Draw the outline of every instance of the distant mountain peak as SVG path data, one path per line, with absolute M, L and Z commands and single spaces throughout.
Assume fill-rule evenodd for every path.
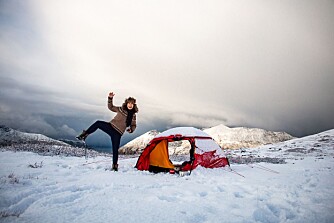
M 127 144 L 120 148 L 119 153 L 124 154 L 133 154 L 140 153 L 146 146 L 155 136 L 159 134 L 160 133 L 156 130 L 151 130 L 147 132 L 138 137 L 131 141 L 127 143 Z
M 65 143 L 54 139 L 53 139 L 41 134 L 31 133 L 22 132 L 8 127 L 3 125 L 0 125 L 0 134 L 1 132 L 0 139 L 0 145 L 16 144 L 29 143 L 43 143 L 41 142 L 47 143 L 51 143 L 61 145 L 69 145 Z
M 285 141 L 293 139 L 294 137 L 285 132 L 278 132 L 270 131 L 258 128 L 236 127 L 232 128 L 226 127 L 220 125 L 211 128 L 205 129 L 204 132 L 208 133 L 221 147 L 227 149 L 250 148 L 257 147 L 263 145 L 276 143 Z
M 21 132 L 22 131 L 15 130 L 3 125 L 0 125 L 0 147 L 6 150 L 17 151 L 26 151 L 35 152 L 44 155 L 59 155 L 84 156 L 84 149 L 75 147 L 68 144 L 64 142 L 50 138 L 44 135 L 40 134 Z M 99 152 L 88 150 L 89 156 L 96 156 Z
M 222 148 L 227 149 L 250 148 L 268 144 L 276 143 L 289 140 L 294 138 L 294 137 L 284 132 L 278 132 L 268 131 L 263 129 L 255 128 L 237 127 L 231 128 L 223 124 L 202 130 L 211 136 Z M 127 154 L 132 154 L 141 153 L 146 146 L 159 132 L 155 130 L 151 130 L 136 138 L 125 145 L 119 150 L 120 153 Z M 189 147 L 187 143 L 177 143 L 177 145 L 171 144 L 170 147 L 170 151 L 177 151 L 178 154 L 182 154 L 183 152 L 188 151 Z M 178 148 L 171 148 L 176 146 Z
M 212 128 L 223 130 L 227 130 L 231 128 L 229 127 L 224 124 L 219 124 L 219 125 L 211 127 Z

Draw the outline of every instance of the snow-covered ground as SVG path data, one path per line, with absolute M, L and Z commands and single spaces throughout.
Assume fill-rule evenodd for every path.
M 86 160 L 82 157 L 42 156 L 34 153 L 5 151 L 0 152 L 0 222 L 148 222 L 187 222 L 191 223 L 210 222 L 334 222 L 334 150 L 333 145 L 334 131 L 332 130 L 302 139 L 296 139 L 275 145 L 270 145 L 257 149 L 236 151 L 232 154 L 234 161 L 230 165 L 235 172 L 231 172 L 226 169 L 208 169 L 197 167 L 191 175 L 182 177 L 169 174 L 154 174 L 133 168 L 138 158 L 121 158 L 119 172 L 105 171 L 110 165 L 110 158 L 100 156 Z M 277 158 L 284 159 L 284 164 L 263 163 L 239 164 L 235 162 L 251 156 L 258 161 L 267 158 Z

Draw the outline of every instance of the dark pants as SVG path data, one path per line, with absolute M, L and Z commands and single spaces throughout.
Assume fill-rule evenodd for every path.
M 121 134 L 116 130 L 115 130 L 109 122 L 99 121 L 97 121 L 89 127 L 86 131 L 87 134 L 90 134 L 94 132 L 98 129 L 102 130 L 103 131 L 108 134 L 111 138 L 112 145 L 113 151 L 113 164 L 117 164 L 118 158 L 118 151 L 120 144 Z

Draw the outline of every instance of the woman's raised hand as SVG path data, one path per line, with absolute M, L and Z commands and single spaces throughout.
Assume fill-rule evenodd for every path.
M 114 92 L 110 92 L 109 94 L 109 98 L 110 96 L 111 98 L 115 95 Z

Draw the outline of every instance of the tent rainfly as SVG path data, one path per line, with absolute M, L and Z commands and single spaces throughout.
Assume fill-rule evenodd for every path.
M 177 127 L 164 131 L 153 138 L 146 147 L 138 159 L 135 167 L 139 170 L 147 170 L 153 172 L 169 172 L 190 171 L 194 169 L 198 166 L 201 166 L 207 168 L 217 168 L 229 165 L 228 159 L 219 145 L 206 133 L 198 129 L 191 127 Z M 181 140 L 187 140 L 190 144 L 190 161 L 185 162 L 180 165 L 176 165 L 171 162 L 169 158 L 168 147 L 168 142 L 180 141 Z

